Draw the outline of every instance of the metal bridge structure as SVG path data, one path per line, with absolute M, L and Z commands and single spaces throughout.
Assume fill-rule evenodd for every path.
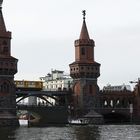
M 17 106 L 17 110 L 21 110 L 20 111 L 24 110 L 28 111 L 29 118 L 29 125 L 34 126 L 32 125 L 39 126 L 45 126 L 49 124 L 64 124 L 68 123 L 68 108 L 67 108 L 70 96 L 71 96 L 71 92 L 67 91 L 31 91 L 27 90 L 29 91 L 16 91 Z M 29 97 L 35 97 L 39 98 L 43 100 L 43 104 L 29 105 L 31 104 L 19 104 L 19 102 L 27 98 L 31 98 Z M 55 104 L 51 103 L 48 99 L 49 98 L 53 99 L 55 100 Z
M 71 93 L 72 92 L 66 91 L 31 91 L 27 90 L 29 91 L 16 91 L 16 96 L 17 102 L 15 103 L 18 103 L 23 100 L 29 97 L 37 97 L 43 100 L 47 103 L 51 105 L 53 104 L 51 103 L 47 100 L 48 97 L 54 99 L 57 104 L 60 105 L 64 105 L 68 104 L 68 97 L 70 97 Z
M 110 121 L 124 121 L 129 122 L 134 120 L 138 118 L 139 121 L 139 113 L 138 102 L 140 97 L 139 96 L 138 87 L 140 86 L 136 86 L 135 91 L 130 91 L 126 90 L 120 91 L 100 91 L 96 98 L 98 99 L 97 105 L 94 106 L 94 110 L 100 114 L 104 117 L 105 121 L 109 122 Z M 55 110 L 58 110 L 58 108 L 65 108 L 65 110 L 67 113 L 68 111 L 70 116 L 71 114 L 69 113 L 73 112 L 75 111 L 72 105 L 73 99 L 72 100 L 73 92 L 71 91 L 44 91 L 42 90 L 38 91 L 34 91 L 29 89 L 25 91 L 21 89 L 16 91 L 17 107 L 18 110 L 23 110 L 34 111 L 38 112 L 40 110 L 48 112 L 48 109 L 50 112 L 51 108 L 55 113 Z M 45 102 L 45 104 L 29 105 L 30 104 L 26 105 L 19 104 L 19 102 L 27 98 L 30 97 L 37 97 L 41 99 Z M 53 104 L 50 102 L 49 102 L 48 98 L 55 100 L 55 104 Z M 96 100 L 94 100 L 93 101 L 96 105 Z M 87 99 L 86 102 L 89 102 Z

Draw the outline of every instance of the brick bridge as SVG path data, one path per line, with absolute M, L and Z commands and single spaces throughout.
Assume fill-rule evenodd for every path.
M 132 120 L 132 116 L 135 112 L 135 93 L 127 90 L 122 90 L 124 91 L 101 91 L 99 96 L 100 104 L 100 108 L 98 109 L 94 109 L 96 110 L 101 114 L 103 115 L 105 120 L 111 121 L 112 119 L 114 122 L 115 118 L 117 122 L 118 119 L 118 121 L 122 120 L 123 121 L 128 121 Z
M 87 93 L 86 92 L 86 96 L 83 97 L 83 100 L 86 99 L 87 106 L 90 107 L 100 114 L 103 115 L 105 121 L 108 122 L 128 122 L 132 121 L 138 123 L 140 122 L 140 81 L 138 81 L 133 91 L 130 91 L 126 89 L 119 91 L 107 91 L 103 90 L 98 93 L 99 94 L 93 95 L 93 96 Z M 84 100 L 83 103 L 85 102 Z

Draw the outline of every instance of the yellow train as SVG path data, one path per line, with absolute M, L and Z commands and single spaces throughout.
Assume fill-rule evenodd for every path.
M 20 80 L 16 80 L 14 81 L 16 86 L 16 90 L 24 90 L 22 91 L 27 90 L 42 90 L 43 88 L 43 82 L 41 81 L 34 81 Z

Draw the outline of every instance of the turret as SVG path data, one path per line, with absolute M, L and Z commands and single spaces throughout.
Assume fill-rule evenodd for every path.
M 80 78 L 96 78 L 100 76 L 100 64 L 96 62 L 95 63 L 94 56 L 94 51 L 95 43 L 93 39 L 90 39 L 86 24 L 85 17 L 85 11 L 83 11 L 83 21 L 80 36 L 78 40 L 75 40 L 75 62 L 71 63 L 70 66 L 70 74 L 73 79 Z
M 13 74 L 17 73 L 17 61 L 19 61 L 15 58 L 11 56 L 11 32 L 7 31 L 6 28 L 2 12 L 2 0 L 0 0 L 0 75 L 15 75 Z
M 3 126 L 18 126 L 19 124 L 16 114 L 16 97 L 14 79 L 14 74 L 18 73 L 17 72 L 17 64 L 18 60 L 15 58 L 11 56 L 11 32 L 7 32 L 2 12 L 2 4 L 3 0 L 0 0 L 0 127 Z
M 99 92 L 99 88 L 97 84 L 97 79 L 100 75 L 100 64 L 95 61 L 94 56 L 94 51 L 95 43 L 93 39 L 90 39 L 90 38 L 86 24 L 85 17 L 86 14 L 84 9 L 83 14 L 83 21 L 79 39 L 76 40 L 74 44 L 75 46 L 75 61 L 69 65 L 70 67 L 70 75 L 73 79 L 73 102 L 74 105 L 76 110 L 80 110 L 83 112 L 84 112 L 83 110 L 89 110 L 94 107 L 97 106 L 98 102 L 96 97 Z

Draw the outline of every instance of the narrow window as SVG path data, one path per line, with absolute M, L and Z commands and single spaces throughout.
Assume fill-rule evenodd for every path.
M 89 91 L 91 95 L 92 93 L 92 85 L 89 85 Z
M 81 54 L 84 55 L 85 55 L 85 48 L 81 48 Z

